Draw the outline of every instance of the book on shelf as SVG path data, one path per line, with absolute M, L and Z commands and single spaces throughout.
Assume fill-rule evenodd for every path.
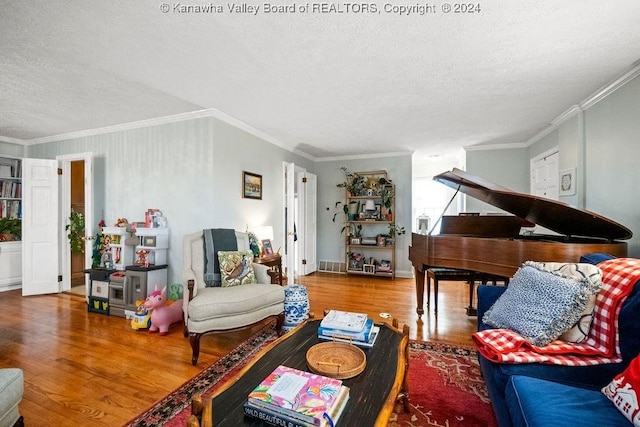
M 257 419 L 271 425 L 283 427 L 316 427 L 315 423 L 314 425 L 295 418 L 283 412 L 278 412 L 258 406 L 253 405 L 247 401 L 243 406 L 245 416 Z M 330 411 L 323 415 L 323 418 L 317 427 L 329 427 L 338 425 L 338 421 L 343 412 L 349 398 L 349 388 L 343 385 L 340 388 L 337 399 Z
M 326 412 L 329 416 L 336 409 L 335 405 L 342 388 L 342 381 L 340 380 L 280 365 L 248 395 L 247 402 L 251 407 L 268 411 L 269 413 L 283 415 L 310 426 L 321 426 Z
M 322 319 L 320 327 L 335 329 L 351 332 L 359 332 L 363 330 L 368 319 L 367 314 L 350 312 L 335 310 L 330 310 L 326 316 Z
M 370 336 L 368 341 L 360 341 L 344 336 L 333 336 L 319 335 L 318 338 L 325 341 L 332 341 L 350 343 L 359 347 L 368 348 L 372 348 L 376 341 L 380 331 L 380 326 L 373 326 Z
M 364 327 L 362 331 L 357 332 L 353 332 L 340 329 L 323 327 L 321 324 L 318 330 L 318 336 L 325 336 L 334 337 L 334 336 L 350 338 L 357 341 L 367 342 L 369 341 L 371 332 L 373 328 L 373 319 L 367 319 Z

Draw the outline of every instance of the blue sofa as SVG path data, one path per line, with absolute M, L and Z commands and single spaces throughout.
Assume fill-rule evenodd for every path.
M 523 426 L 577 425 L 610 426 L 632 425 L 599 390 L 608 384 L 614 376 L 623 371 L 640 352 L 640 286 L 636 283 L 631 293 L 623 305 L 619 315 L 619 331 L 620 349 L 624 360 L 620 363 L 583 367 L 572 367 L 534 363 L 530 364 L 505 364 L 493 362 L 479 355 L 480 367 L 487 386 L 496 418 L 500 427 Z M 485 313 L 505 290 L 505 287 L 482 285 L 477 289 L 478 303 L 478 331 L 492 328 L 481 321 Z

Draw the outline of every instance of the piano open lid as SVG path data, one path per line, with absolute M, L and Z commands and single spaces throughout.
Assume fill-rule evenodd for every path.
M 527 194 L 517 193 L 512 190 L 490 182 L 454 167 L 453 170 L 437 175 L 433 179 L 461 192 L 508 212 L 516 216 L 540 225 L 557 233 L 567 236 L 603 238 L 610 241 L 620 239 L 628 239 L 632 237 L 632 231 L 618 223 L 591 212 L 574 208 L 562 202 Z

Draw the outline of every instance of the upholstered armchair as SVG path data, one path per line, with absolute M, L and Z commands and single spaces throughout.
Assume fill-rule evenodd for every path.
M 225 287 L 208 287 L 204 280 L 205 266 L 204 232 L 199 232 L 185 235 L 183 239 L 183 282 L 186 287 L 183 302 L 185 333 L 189 338 L 192 349 L 192 364 L 196 366 L 199 354 L 201 337 L 206 334 L 227 332 L 250 327 L 269 318 L 276 318 L 276 331 L 280 336 L 284 320 L 284 287 L 272 283 L 266 266 L 254 263 L 251 264 L 258 283 L 247 284 Z M 238 251 L 249 251 L 249 241 L 247 233 L 235 232 Z

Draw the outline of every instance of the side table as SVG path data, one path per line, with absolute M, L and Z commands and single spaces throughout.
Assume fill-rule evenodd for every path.
M 282 276 L 282 260 L 280 255 L 276 254 L 277 255 L 271 255 L 260 257 L 254 258 L 254 262 L 260 264 L 271 267 L 271 271 L 268 272 L 272 279 L 272 283 L 276 283 L 274 280 L 274 276 L 277 275 L 277 282 L 281 287 L 283 283 Z

